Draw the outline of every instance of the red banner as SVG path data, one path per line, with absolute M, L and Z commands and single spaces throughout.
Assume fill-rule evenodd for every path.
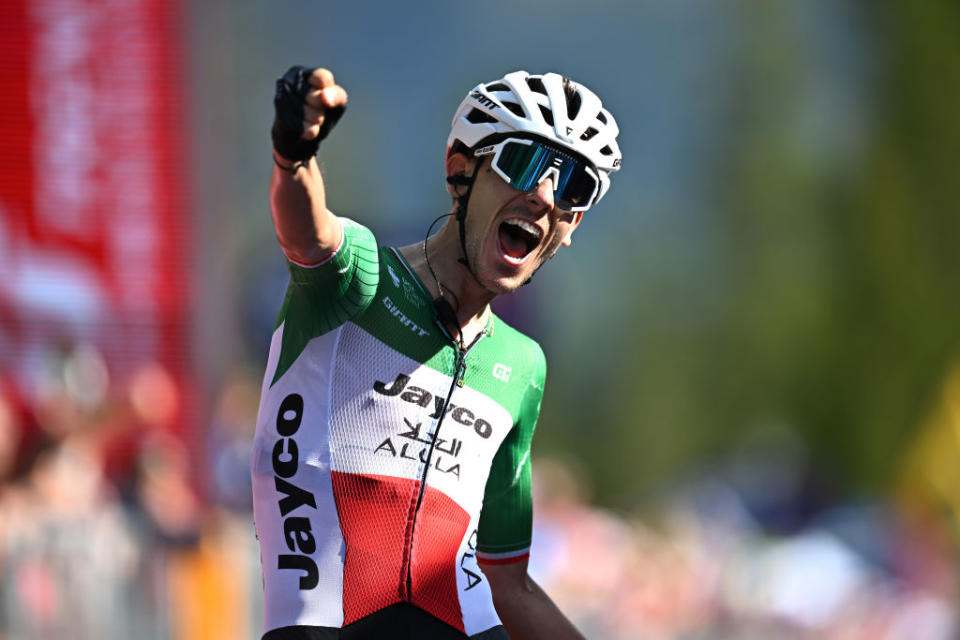
M 89 344 L 103 354 L 112 380 L 117 381 L 149 363 L 159 364 L 173 376 L 184 400 L 190 374 L 188 265 L 192 246 L 187 185 L 180 22 L 177 3 L 166 0 L 4 0 L 0 25 L 0 373 L 27 397 L 53 354 L 64 345 Z M 186 409 L 181 402 L 172 424 L 183 425 Z

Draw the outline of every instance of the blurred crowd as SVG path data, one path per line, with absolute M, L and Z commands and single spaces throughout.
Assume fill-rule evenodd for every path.
M 257 373 L 236 370 L 215 393 L 203 428 L 185 432 L 170 428 L 182 399 L 175 380 L 160 364 L 148 363 L 119 380 L 112 379 L 102 355 L 86 344 L 65 348 L 27 398 L 7 381 L 0 388 L 0 639 L 175 638 L 180 639 L 259 638 L 261 601 L 259 558 L 253 527 L 248 463 L 259 394 Z M 810 508 L 808 485 L 798 480 L 784 448 L 768 437 L 728 466 L 641 501 L 630 518 L 590 506 L 588 489 L 575 465 L 545 458 L 535 461 L 536 518 L 530 571 L 590 638 L 617 640 L 820 638 L 844 640 L 947 640 L 960 636 L 955 541 L 924 519 L 910 518 L 889 503 L 833 504 L 821 496 L 818 508 Z
M 8 382 L 0 391 L 0 635 L 1 639 L 204 638 L 259 638 L 259 561 L 252 523 L 248 455 L 258 400 L 258 384 L 240 374 L 223 384 L 204 429 L 184 432 L 174 424 L 181 414 L 182 392 L 173 376 L 158 363 L 146 363 L 119 380 L 112 380 L 102 354 L 83 344 L 55 356 L 24 402 Z
M 765 515 L 736 477 L 719 473 L 703 477 L 657 498 L 636 518 L 626 519 L 587 505 L 570 466 L 540 459 L 537 485 L 538 502 L 531 571 L 590 638 L 618 640 L 801 640 L 953 640 L 960 637 L 957 570 L 952 540 L 942 538 L 939 526 L 913 526 L 898 518 L 888 505 L 838 505 L 792 523 Z

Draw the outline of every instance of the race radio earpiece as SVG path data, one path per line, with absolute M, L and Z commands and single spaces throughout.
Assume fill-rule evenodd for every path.
M 457 175 L 446 176 L 446 182 L 451 185 L 456 186 L 468 186 L 472 183 L 472 179 L 462 174 L 455 174 Z

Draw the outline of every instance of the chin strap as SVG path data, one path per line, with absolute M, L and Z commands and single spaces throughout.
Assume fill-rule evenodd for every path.
M 462 195 L 455 196 L 458 207 L 454 214 L 458 223 L 460 243 L 462 255 L 457 261 L 464 265 L 477 283 L 483 286 L 473 269 L 468 260 L 465 242 L 465 223 L 468 204 L 474 183 L 485 157 L 480 155 L 472 176 L 458 174 L 446 177 L 446 183 L 455 186 L 466 186 L 468 190 Z M 544 260 L 521 286 L 529 284 L 533 278 L 546 261 Z M 447 310 L 452 311 L 450 304 L 443 300 Z M 546 259 L 548 260 L 554 257 L 556 250 Z
M 458 261 L 462 264 L 466 266 L 472 277 L 482 286 L 477 276 L 469 262 L 465 242 L 465 223 L 470 195 L 477 176 L 485 158 L 482 155 L 478 160 L 472 176 L 460 175 L 447 176 L 446 182 L 454 186 L 467 186 L 465 194 L 456 196 L 456 201 L 458 205 L 455 215 L 459 228 L 459 233 L 462 256 Z

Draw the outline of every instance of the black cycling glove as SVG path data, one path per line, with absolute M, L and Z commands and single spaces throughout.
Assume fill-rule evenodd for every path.
M 343 114 L 345 105 L 325 110 L 324 120 L 318 136 L 311 140 L 302 140 L 304 113 L 304 98 L 314 87 L 309 83 L 308 79 L 315 69 L 301 66 L 292 66 L 276 83 L 276 92 L 274 97 L 275 117 L 271 132 L 274 148 L 284 158 L 293 162 L 304 162 L 316 154 L 320 143 L 327 135 Z

